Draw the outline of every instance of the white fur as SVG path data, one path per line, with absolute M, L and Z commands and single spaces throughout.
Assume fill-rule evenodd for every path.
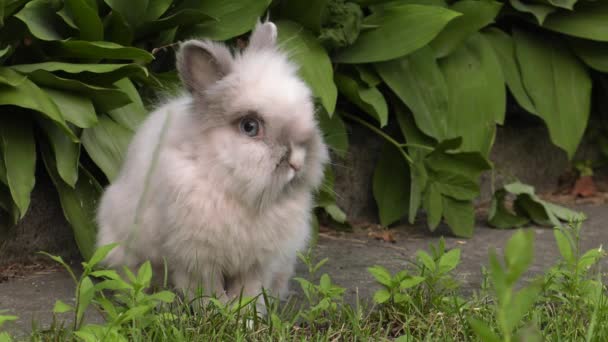
M 267 39 L 258 34 L 259 46 L 253 46 L 229 61 L 225 59 L 226 51 L 217 54 L 224 72 L 218 80 L 203 90 L 192 85 L 191 92 L 174 99 L 152 112 L 134 136 L 119 175 L 103 194 L 98 212 L 98 246 L 116 242 L 121 243 L 104 262 L 113 267 L 124 265 L 133 269 L 148 259 L 158 268 L 162 269 L 163 260 L 167 261 L 171 283 L 178 288 L 191 292 L 199 284 L 208 292 L 227 298 L 238 296 L 242 289 L 245 295 L 258 295 L 263 287 L 280 296 L 285 295 L 289 278 L 293 273 L 297 252 L 305 248 L 310 235 L 310 218 L 313 201 L 312 193 L 320 184 L 328 155 L 314 118 L 310 91 L 296 75 L 296 69 L 282 52 L 272 46 L 277 32 L 264 24 L 257 24 L 268 33 Z M 223 121 L 226 113 L 237 113 L 249 109 L 262 112 L 269 136 L 264 140 L 245 137 Z M 292 149 L 288 162 L 293 167 L 283 167 L 280 159 L 286 149 Z M 188 64 L 180 69 L 183 79 L 188 79 Z M 151 168 L 156 148 L 159 155 L 155 167 Z M 192 76 L 192 84 L 201 79 L 208 83 L 208 78 Z M 200 45 L 217 49 L 216 45 Z

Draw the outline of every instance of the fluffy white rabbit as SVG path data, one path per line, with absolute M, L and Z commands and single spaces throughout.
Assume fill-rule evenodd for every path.
M 277 296 L 284 296 L 295 266 L 297 252 L 305 248 L 309 239 L 313 193 L 321 184 L 328 153 L 315 119 L 311 91 L 297 75 L 297 68 L 276 44 L 277 28 L 272 22 L 256 24 L 246 49 L 234 53 L 222 44 L 205 40 L 190 40 L 181 45 L 177 60 L 177 68 L 186 92 L 155 110 L 139 128 L 130 145 L 120 173 L 103 195 L 98 211 L 98 246 L 116 242 L 121 244 L 110 253 L 104 262 L 111 267 L 127 266 L 133 269 L 148 259 L 161 271 L 166 260 L 172 285 L 191 294 L 198 285 L 208 293 L 227 299 L 240 295 L 255 296 L 264 288 Z

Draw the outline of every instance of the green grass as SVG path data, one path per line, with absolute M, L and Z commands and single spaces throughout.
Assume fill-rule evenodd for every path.
M 408 269 L 393 274 L 377 265 L 368 269 L 381 287 L 374 295 L 371 307 L 364 307 L 359 301 L 353 306 L 344 303 L 344 288 L 332 282 L 330 275 L 322 274 L 315 283 L 303 278 L 296 279 L 304 295 L 299 299 L 281 303 L 262 294 L 268 307 L 266 316 L 255 313 L 254 298 L 240 298 L 227 306 L 212 298 L 206 298 L 203 305 L 199 298 L 188 301 L 169 291 L 156 292 L 149 289 L 152 273 L 149 263 L 143 264 L 136 274 L 127 271 L 124 278 L 112 270 L 99 270 L 94 267 L 113 246 L 102 247 L 84 267 L 84 273 L 78 278 L 60 258 L 53 257 L 70 271 L 77 285 L 75 306 L 57 301 L 54 312 L 73 314 L 73 322 L 68 326 L 56 323 L 48 329 L 35 331 L 28 340 L 35 341 L 242 341 L 309 340 L 313 341 L 356 340 L 500 341 L 608 341 L 608 299 L 598 262 L 606 255 L 601 248 L 584 252 L 579 249 L 580 224 L 572 224 L 568 227 L 553 230 L 561 256 L 553 267 L 534 279 L 524 279 L 529 266 L 533 260 L 533 232 L 523 230 L 515 232 L 504 248 L 503 257 L 490 252 L 488 267 L 480 288 L 466 298 L 459 294 L 459 284 L 452 275 L 460 260 L 460 249 L 446 250 L 442 240 L 427 251 L 419 251 Z M 106 319 L 104 326 L 86 322 L 85 309 L 98 309 Z M 327 260 L 314 263 L 309 254 L 300 257 L 308 267 L 311 279 L 316 279 L 318 270 Z M 16 318 L 0 314 L 0 323 Z M 11 337 L 0 333 L 0 342 L 11 341 Z

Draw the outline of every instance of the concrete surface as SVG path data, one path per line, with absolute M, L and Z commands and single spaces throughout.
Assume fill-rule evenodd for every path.
M 388 243 L 370 238 L 367 232 L 362 230 L 350 233 L 322 232 L 315 250 L 316 259 L 328 257 L 329 261 L 318 273 L 329 273 L 334 282 L 347 288 L 347 300 L 352 302 L 356 294 L 361 298 L 370 298 L 377 287 L 365 268 L 374 265 L 382 265 L 394 272 L 406 267 L 409 260 L 413 259 L 417 250 L 428 248 L 428 244 L 437 242 L 441 235 L 441 226 L 438 232 L 431 234 L 422 225 L 397 227 L 394 231 L 395 243 Z M 73 282 L 65 272 L 54 270 L 34 273 L 18 279 L 14 279 L 0 284 L 0 309 L 8 309 L 10 314 L 15 314 L 21 318 L 15 323 L 9 323 L 5 326 L 10 332 L 21 335 L 30 330 L 33 322 L 37 322 L 38 326 L 47 327 L 52 321 L 52 309 L 56 299 L 60 299 L 68 303 L 73 303 Z M 448 248 L 460 248 L 462 252 L 462 262 L 455 273 L 461 282 L 465 293 L 478 287 L 481 279 L 481 266 L 486 264 L 489 250 L 493 248 L 501 249 L 514 231 L 491 229 L 480 225 L 470 240 L 446 236 L 446 244 Z M 589 218 L 584 226 L 581 243 L 584 250 L 608 244 L 608 206 L 587 204 L 574 208 L 585 212 Z M 535 247 L 535 261 L 530 271 L 536 275 L 555 263 L 559 255 L 554 242 L 551 228 L 532 228 L 536 234 Z M 305 267 L 300 264 L 297 270 L 298 276 L 308 277 Z M 99 315 L 91 313 L 88 319 L 99 320 Z M 608 260 L 603 260 L 603 270 L 608 266 Z

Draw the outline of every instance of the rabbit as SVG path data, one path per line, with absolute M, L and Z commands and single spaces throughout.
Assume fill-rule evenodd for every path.
M 329 154 L 316 120 L 311 90 L 298 75 L 298 68 L 277 45 L 277 28 L 271 21 L 257 22 L 245 49 L 233 52 L 224 44 L 208 40 L 189 40 L 180 44 L 176 64 L 184 91 L 152 112 L 137 130 L 127 150 L 124 162 L 116 178 L 104 191 L 97 212 L 97 246 L 120 243 L 104 260 L 105 266 L 134 268 L 149 259 L 156 269 L 162 269 L 166 261 L 169 280 L 172 286 L 192 296 L 199 285 L 206 293 L 227 301 L 241 295 L 255 296 L 266 290 L 278 298 L 285 298 L 288 292 L 288 282 L 294 271 L 298 252 L 306 248 L 311 234 L 311 220 L 315 192 L 321 185 Z

